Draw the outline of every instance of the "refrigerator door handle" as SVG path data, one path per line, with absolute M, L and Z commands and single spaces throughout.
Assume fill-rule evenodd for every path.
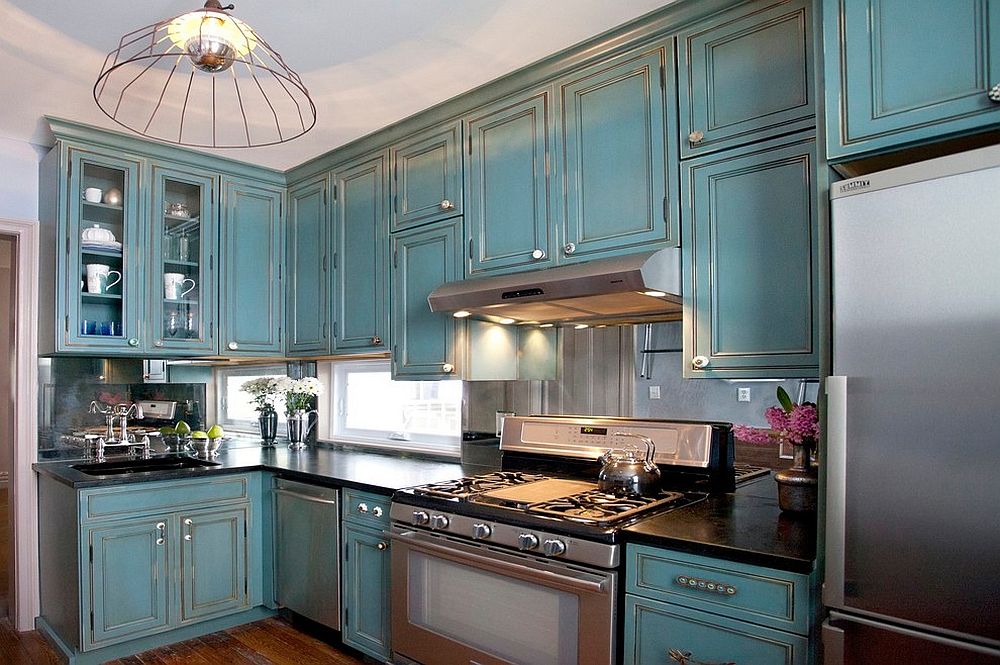
M 828 607 L 844 608 L 846 490 L 847 422 L 847 403 L 848 397 L 846 376 L 830 376 L 826 378 L 827 413 L 826 462 L 827 467 L 826 500 L 826 548 L 825 581 L 823 587 L 823 600 Z
M 844 661 L 844 630 L 827 620 L 822 625 L 822 641 L 823 661 L 824 665 L 843 665 Z

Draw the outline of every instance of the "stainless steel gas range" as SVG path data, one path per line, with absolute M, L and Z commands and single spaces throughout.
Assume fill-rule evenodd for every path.
M 732 491 L 735 481 L 731 427 L 725 423 L 675 422 L 597 417 L 535 416 L 506 418 L 501 439 L 502 471 L 402 490 L 394 493 L 392 506 L 393 650 L 397 661 L 436 665 L 523 663 L 534 665 L 604 664 L 616 662 L 617 603 L 622 528 L 641 519 L 702 500 L 711 492 Z M 655 447 L 654 458 L 663 475 L 663 488 L 654 496 L 617 496 L 597 489 L 598 456 L 628 443 L 622 432 L 650 437 Z

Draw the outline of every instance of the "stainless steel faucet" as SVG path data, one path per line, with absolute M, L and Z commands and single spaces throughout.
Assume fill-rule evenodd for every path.
M 134 435 L 128 433 L 128 417 L 134 417 L 140 419 L 144 417 L 141 407 L 136 404 L 121 403 L 104 407 L 93 400 L 87 410 L 91 413 L 104 415 L 106 422 L 105 436 L 94 439 L 87 450 L 100 461 L 104 461 L 106 448 L 122 448 L 128 455 L 135 456 L 141 449 L 141 455 L 144 459 L 149 458 L 151 450 L 149 437 L 145 436 L 140 440 L 136 442 Z M 115 429 L 117 425 L 118 430 L 117 435 Z

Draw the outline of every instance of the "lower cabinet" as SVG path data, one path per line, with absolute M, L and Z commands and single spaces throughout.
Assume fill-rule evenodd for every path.
M 180 542 L 179 580 L 180 622 L 185 623 L 245 608 L 248 604 L 247 532 L 248 507 L 243 506 L 222 510 L 203 510 L 179 515 Z
M 343 607 L 342 638 L 344 643 L 379 659 L 386 660 L 390 657 L 389 629 L 390 625 L 390 561 L 388 536 L 382 530 L 345 523 L 343 530 L 343 554 L 342 561 L 344 602 Z

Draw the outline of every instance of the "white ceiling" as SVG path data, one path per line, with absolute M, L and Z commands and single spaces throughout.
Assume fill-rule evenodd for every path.
M 340 145 L 650 11 L 674 0 L 366 0 L 320 1 L 293 3 L 258 0 L 235 0 L 234 15 L 252 25 L 302 78 L 318 108 L 317 126 L 308 134 L 287 144 L 263 148 L 219 151 L 227 156 L 280 169 L 288 168 Z M 42 115 L 53 115 L 112 129 L 121 129 L 99 111 L 92 98 L 92 87 L 107 54 L 127 32 L 201 6 L 198 1 L 159 0 L 127 2 L 119 0 L 0 0 L 0 79 L 4 99 L 0 106 L 0 136 L 47 145 L 53 141 Z

